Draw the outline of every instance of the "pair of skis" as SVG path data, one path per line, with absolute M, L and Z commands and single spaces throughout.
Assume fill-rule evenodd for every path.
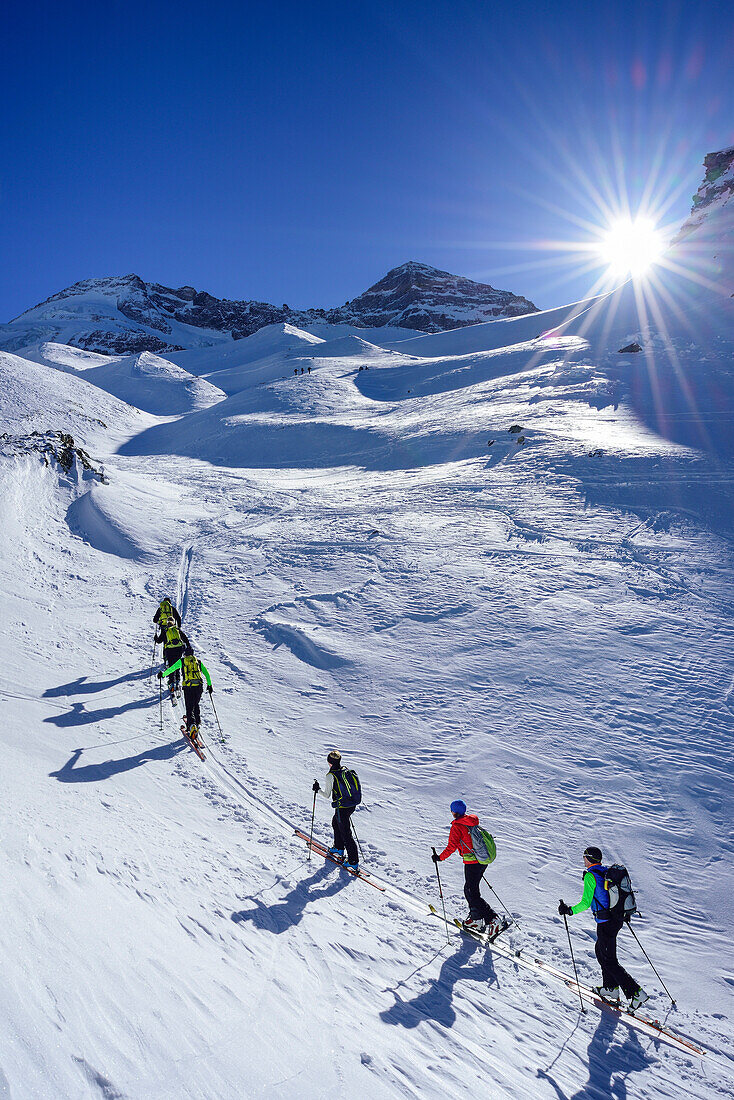
M 206 757 L 204 751 L 204 746 L 199 732 L 197 727 L 193 725 L 189 731 L 184 721 L 180 726 L 182 734 L 202 761 L 205 761 Z
M 306 845 L 315 853 L 338 866 L 349 873 L 352 877 L 357 878 L 383 893 L 385 892 L 385 888 L 367 875 L 362 870 L 355 871 L 349 868 L 339 859 L 332 855 L 324 844 L 312 838 L 306 833 L 298 829 L 294 829 L 294 834 L 306 842 Z
M 603 1010 L 607 1009 L 615 1013 L 633 1028 L 685 1053 L 703 1056 L 707 1053 L 688 1039 L 669 1030 L 658 1020 L 609 1001 L 599 996 L 589 987 L 577 982 L 571 977 L 552 964 L 529 954 L 506 943 L 497 943 L 497 936 L 492 940 L 484 933 L 464 928 L 460 921 L 446 918 L 445 923 L 451 928 L 457 927 L 465 934 L 473 937 L 521 967 L 551 976 L 559 980 L 577 996 Z M 430 904 L 431 914 L 444 924 L 444 917 Z
M 497 939 L 501 935 L 511 927 L 514 921 L 504 916 L 500 927 L 494 935 L 490 936 L 486 930 L 482 930 L 466 927 L 464 923 L 457 918 L 453 918 L 450 922 L 447 918 L 446 923 L 455 926 L 462 932 L 486 946 L 493 944 Z M 433 905 L 429 905 L 431 913 L 443 921 L 444 918 L 438 912 Z

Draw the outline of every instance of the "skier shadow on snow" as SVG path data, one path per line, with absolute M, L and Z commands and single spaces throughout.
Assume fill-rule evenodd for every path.
M 572 1094 L 566 1095 L 548 1071 L 537 1070 L 537 1077 L 550 1083 L 559 1100 L 624 1100 L 627 1096 L 626 1076 L 656 1064 L 656 1059 L 647 1055 L 640 1042 L 638 1035 L 624 1027 L 626 1035 L 621 1045 L 612 1045 L 616 1028 L 621 1022 L 614 1012 L 602 1011 L 601 1019 L 588 1045 L 587 1057 L 588 1081 Z
M 303 880 L 276 905 L 267 905 L 255 898 L 247 899 L 256 901 L 256 908 L 233 913 L 231 918 L 234 923 L 243 923 L 250 919 L 257 927 L 279 935 L 300 923 L 307 905 L 333 895 L 348 885 L 352 878 L 349 874 L 325 865 L 308 878 Z M 336 876 L 327 888 L 312 891 L 312 887 L 324 882 L 333 872 Z
M 147 668 L 121 676 L 115 679 L 96 682 L 89 682 L 86 676 L 81 677 L 74 681 L 51 688 L 43 692 L 43 698 L 56 697 L 95 693 L 112 688 L 121 684 L 144 679 L 150 675 L 150 669 Z
M 176 741 L 171 743 L 142 751 L 136 755 L 115 760 L 109 760 L 96 764 L 77 766 L 83 750 L 78 748 L 60 770 L 49 773 L 50 777 L 56 778 L 59 782 L 71 783 L 104 781 L 118 774 L 129 771 L 150 761 L 162 761 L 169 760 L 188 747 L 181 741 Z
M 145 699 L 132 701 L 121 706 L 103 708 L 95 710 L 86 711 L 83 703 L 71 703 L 72 710 L 59 715 L 46 717 L 43 721 L 61 727 L 77 726 L 106 720 L 120 715 L 132 710 L 145 709 L 158 705 L 159 701 L 158 697 L 152 695 Z
M 394 1005 L 380 1013 L 380 1018 L 386 1023 L 407 1028 L 414 1028 L 427 1018 L 432 1019 L 448 1028 L 452 1027 L 456 1019 L 456 1013 L 452 1003 L 454 988 L 458 981 L 466 980 L 499 985 L 490 952 L 474 939 L 462 935 L 458 950 L 444 961 L 438 974 L 427 991 L 418 995 L 409 1001 L 402 1000 L 397 992 L 393 991 L 396 1000 Z M 479 953 L 479 961 L 469 961 Z

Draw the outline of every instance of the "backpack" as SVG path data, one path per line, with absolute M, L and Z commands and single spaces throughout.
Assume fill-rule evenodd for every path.
M 183 683 L 185 687 L 192 687 L 202 685 L 202 679 L 199 660 L 194 655 L 189 655 L 182 658 Z
M 617 916 L 621 916 L 626 923 L 637 913 L 637 905 L 629 874 L 625 866 L 618 864 L 613 864 L 607 868 L 605 876 L 604 886 L 609 895 L 609 911 Z
M 356 772 L 342 767 L 339 771 L 334 772 L 333 800 L 336 808 L 355 808 L 362 800 L 361 784 Z
M 179 630 L 171 620 L 172 624 L 166 628 L 166 636 L 164 640 L 164 646 L 167 648 L 177 648 L 184 644 L 183 643 Z
M 159 608 L 159 617 L 158 619 L 159 625 L 165 628 L 173 624 L 174 620 L 171 602 L 167 600 L 162 601 Z
M 475 856 L 478 862 L 485 865 L 491 864 L 496 857 L 496 845 L 493 836 L 478 824 L 469 828 L 469 831 Z

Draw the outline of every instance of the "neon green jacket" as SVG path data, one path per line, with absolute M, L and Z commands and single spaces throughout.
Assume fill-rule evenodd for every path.
M 596 881 L 595 877 L 590 871 L 586 871 L 583 876 L 583 893 L 581 901 L 572 907 L 572 912 L 574 915 L 589 909 L 593 898 L 596 886 Z
M 174 672 L 182 669 L 182 659 L 180 659 L 162 673 L 163 677 L 166 678 Z M 210 675 L 208 671 L 202 662 L 199 662 L 199 666 L 205 677 L 208 686 L 211 687 L 212 683 Z

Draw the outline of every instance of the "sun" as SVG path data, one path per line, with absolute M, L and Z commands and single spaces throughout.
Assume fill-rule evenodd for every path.
M 606 265 L 610 276 L 616 279 L 645 276 L 660 259 L 665 248 L 665 239 L 651 217 L 638 216 L 634 218 L 627 217 L 618 219 L 611 224 L 598 245 L 598 252 L 602 262 Z

